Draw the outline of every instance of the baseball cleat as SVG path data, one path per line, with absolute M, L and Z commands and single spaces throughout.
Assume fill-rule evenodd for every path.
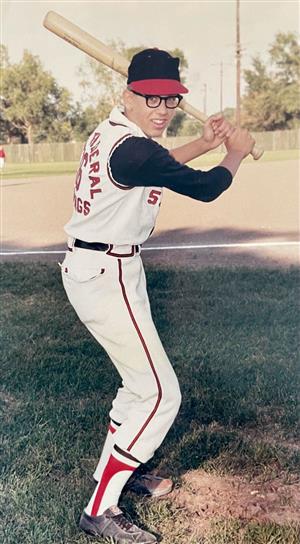
M 79 524 L 80 529 L 92 536 L 97 537 L 110 538 L 114 544 L 128 544 L 132 543 L 145 544 L 153 544 L 158 542 L 155 536 L 141 529 L 128 520 L 118 506 L 112 506 L 99 516 L 90 516 L 84 512 L 81 516 Z
M 149 473 L 147 474 L 143 474 L 136 476 L 132 476 L 129 480 L 124 489 L 125 491 L 128 490 L 132 491 L 140 495 L 156 498 L 166 495 L 172 491 L 173 485 L 172 480 L 164 478 Z
M 143 496 L 157 498 L 164 496 L 170 493 L 173 488 L 173 484 L 172 480 L 164 478 L 148 473 L 147 474 L 135 475 L 131 476 L 124 488 L 124 491 L 131 491 Z M 98 484 L 98 480 L 93 476 L 94 481 Z

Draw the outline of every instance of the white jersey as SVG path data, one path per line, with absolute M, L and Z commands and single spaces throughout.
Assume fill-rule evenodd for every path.
M 154 227 L 162 195 L 162 187 L 131 187 L 123 185 L 113 178 L 110 167 L 110 158 L 114 150 L 126 139 L 132 136 L 139 137 L 147 137 L 139 127 L 127 119 L 120 109 L 115 107 L 107 120 L 99 124 L 88 140 L 82 152 L 80 164 L 75 180 L 74 195 L 74 209 L 72 217 L 65 227 L 65 231 L 69 236 L 88 242 L 97 242 L 120 245 L 141 244 L 148 238 Z

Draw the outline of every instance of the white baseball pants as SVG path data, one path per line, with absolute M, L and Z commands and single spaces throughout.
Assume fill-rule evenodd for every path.
M 128 257 L 119 257 L 108 255 L 104 252 L 89 250 L 73 247 L 73 251 L 68 251 L 61 268 L 64 287 L 70 302 L 81 320 L 99 343 L 105 349 L 121 377 L 122 383 L 112 404 L 112 408 L 109 415 L 111 419 L 121 424 L 114 433 L 115 443 L 143 463 L 148 461 L 162 442 L 177 414 L 181 401 L 181 395 L 177 378 L 165 352 L 153 322 L 147 293 L 145 276 L 142 262 L 139 254 Z M 126 255 L 126 248 L 120 252 Z M 115 247 L 114 253 L 119 254 Z

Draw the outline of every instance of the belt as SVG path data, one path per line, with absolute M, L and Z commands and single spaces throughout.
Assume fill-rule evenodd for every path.
M 109 248 L 109 244 L 97 242 L 93 242 L 91 243 L 87 242 L 77 239 L 75 239 L 74 246 L 77 247 L 84 249 L 99 251 L 107 251 Z
M 139 253 L 140 247 L 139 245 L 117 246 L 110 244 L 98 242 L 86 242 L 78 239 L 74 239 L 72 246 L 83 249 L 98 251 L 105 252 L 109 255 L 117 257 L 129 257 L 133 256 L 137 253 Z M 69 251 L 72 251 L 72 247 L 68 247 Z

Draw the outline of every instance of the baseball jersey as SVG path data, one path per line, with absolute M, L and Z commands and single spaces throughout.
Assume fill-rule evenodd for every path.
M 146 136 L 139 127 L 127 119 L 120 109 L 114 108 L 109 118 L 98 126 L 88 140 L 81 157 L 80 165 L 76 178 L 74 192 L 74 211 L 71 219 L 65 228 L 68 235 L 89 242 L 101 242 L 121 245 L 142 244 L 149 236 L 154 228 L 164 187 L 186 196 L 206 202 L 214 200 L 228 188 L 233 180 L 229 170 L 221 166 L 217 166 L 206 172 L 195 170 L 176 161 L 166 149 Z
M 113 243 L 117 245 L 142 244 L 149 236 L 154 227 L 162 195 L 162 188 L 152 187 L 132 187 L 122 185 L 114 178 L 110 168 L 110 158 L 115 149 L 128 138 L 133 136 L 145 138 L 145 135 L 139 127 L 127 119 L 118 107 L 114 107 L 108 119 L 99 124 L 87 141 L 82 153 L 79 168 L 76 176 L 74 190 L 74 207 L 72 217 L 65 227 L 65 231 L 69 236 L 89 242 Z

